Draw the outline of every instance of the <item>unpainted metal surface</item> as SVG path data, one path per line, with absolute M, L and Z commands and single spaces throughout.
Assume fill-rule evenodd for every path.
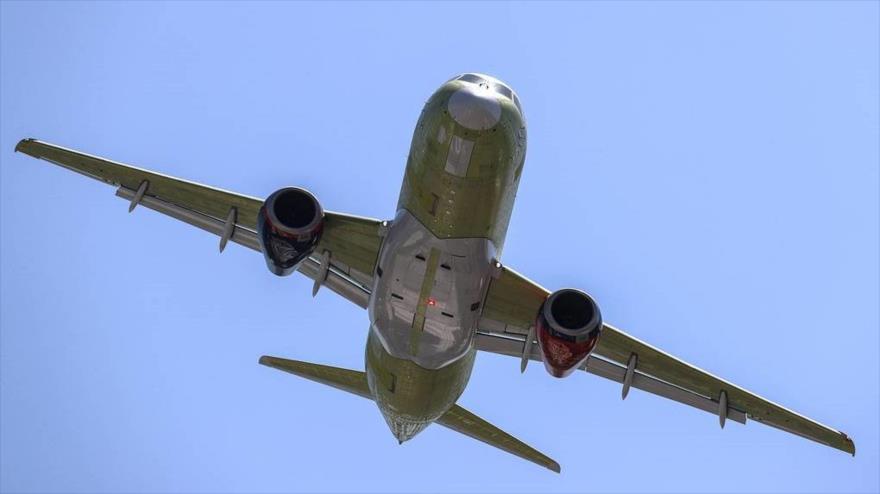
M 427 369 L 440 368 L 464 356 L 470 349 L 479 314 L 476 308 L 481 301 L 490 276 L 489 268 L 494 252 L 488 240 L 476 238 L 456 239 L 438 239 L 406 210 L 399 213 L 387 234 L 379 263 L 383 276 L 375 276 L 369 310 L 371 328 L 388 352 L 396 357 L 410 360 Z

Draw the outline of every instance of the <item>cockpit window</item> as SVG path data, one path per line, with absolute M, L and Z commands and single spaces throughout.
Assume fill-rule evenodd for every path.
M 491 79 L 487 79 L 477 74 L 471 73 L 464 73 L 452 79 L 476 84 L 490 88 L 495 92 L 513 101 L 520 113 L 523 113 L 518 98 L 511 88 L 497 80 Z
M 515 105 L 519 111 L 522 116 L 522 108 L 521 108 L 519 100 L 516 94 L 514 94 L 513 97 L 513 101 Z
M 511 89 L 506 86 L 500 84 L 496 84 L 494 87 L 495 90 L 509 99 L 512 99 L 512 93 Z
M 478 84 L 485 82 L 483 78 L 475 74 L 469 73 L 461 75 L 457 79 L 463 81 Z

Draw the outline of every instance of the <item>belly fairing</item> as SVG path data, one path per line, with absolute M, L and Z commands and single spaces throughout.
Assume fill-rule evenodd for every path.
M 463 357 L 471 348 L 482 298 L 487 288 L 494 251 L 490 241 L 484 238 L 441 239 L 436 237 L 409 212 L 401 210 L 389 229 L 380 255 L 369 308 L 371 330 L 388 353 L 397 358 L 409 360 L 426 369 L 439 369 Z

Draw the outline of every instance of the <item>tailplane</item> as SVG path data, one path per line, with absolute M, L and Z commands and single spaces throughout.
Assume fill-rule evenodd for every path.
M 455 405 L 435 422 L 440 425 L 478 440 L 559 473 L 561 468 L 558 463 L 526 444 L 458 405 Z M 262 355 L 258 363 L 271 367 L 369 399 L 373 399 L 367 383 L 366 373 L 352 370 Z
M 357 395 L 369 399 L 373 399 L 367 383 L 366 374 L 362 372 L 300 361 L 291 360 L 268 356 L 262 356 L 259 361 L 260 364 L 277 369 Z

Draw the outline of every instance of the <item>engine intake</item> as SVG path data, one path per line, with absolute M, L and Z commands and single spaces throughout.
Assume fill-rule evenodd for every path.
M 315 249 L 322 235 L 324 222 L 323 209 L 315 196 L 305 189 L 294 187 L 286 187 L 275 192 L 266 199 L 258 214 L 258 232 L 262 250 L 269 270 L 279 276 L 286 276 L 293 272 L 301 262 L 307 258 Z
M 576 289 L 561 289 L 551 294 L 540 308 L 536 322 L 536 332 L 545 367 L 550 374 L 556 377 L 566 377 L 584 362 L 597 343 L 603 327 L 601 314 L 597 304 L 588 294 Z

